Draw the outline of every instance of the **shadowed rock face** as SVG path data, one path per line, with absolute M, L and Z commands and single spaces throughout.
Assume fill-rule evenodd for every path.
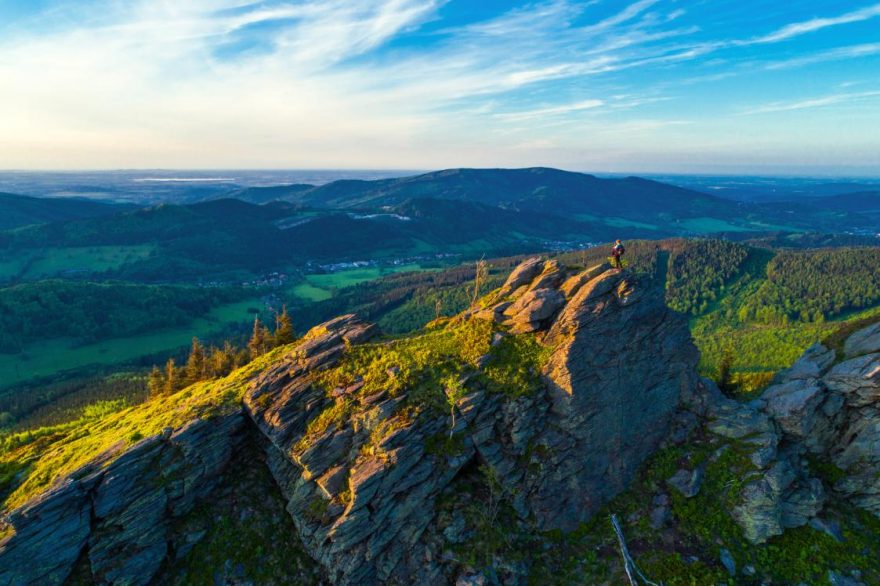
M 537 441 L 550 448 L 548 465 L 554 473 L 537 479 L 534 495 L 534 510 L 541 528 L 572 529 L 591 516 L 601 504 L 627 487 L 638 467 L 666 436 L 680 396 L 696 384 L 695 368 L 698 357 L 684 321 L 665 307 L 662 292 L 646 290 L 618 271 L 607 271 L 585 284 L 572 298 L 550 329 L 546 340 L 555 349 L 545 370 L 551 404 L 546 423 Z
M 197 501 L 210 495 L 221 479 L 223 470 L 241 440 L 245 420 L 239 407 L 225 416 L 193 421 L 177 430 L 141 440 L 104 467 L 111 455 L 103 455 L 73 474 L 57 483 L 54 488 L 5 515 L 4 520 L 15 532 L 0 542 L 0 584 L 61 584 L 70 573 L 74 564 L 84 551 L 95 582 L 102 584 L 148 584 L 175 545 L 172 530 L 172 522 L 190 512 Z
M 683 319 L 664 307 L 662 286 L 601 265 L 575 274 L 550 261 L 531 259 L 516 269 L 502 288 L 484 299 L 483 307 L 457 319 L 491 320 L 509 333 L 527 332 L 552 351 L 539 388 L 524 397 L 490 392 L 479 383 L 467 385 L 464 396 L 455 401 L 455 417 L 432 410 L 407 412 L 407 392 L 360 394 L 361 382 L 329 391 L 315 384 L 316 373 L 335 366 L 350 346 L 370 341 L 377 329 L 349 314 L 316 327 L 277 363 L 252 378 L 244 397 L 244 418 L 239 411 L 219 420 L 201 422 L 136 444 L 106 467 L 92 466 L 7 517 L 16 532 L 0 546 L 0 583 L 31 584 L 62 580 L 85 551 L 93 574 L 100 583 L 148 583 L 174 548 L 167 527 L 200 499 L 208 498 L 244 431 L 255 436 L 296 527 L 296 534 L 272 537 L 299 540 L 336 584 L 449 583 L 458 571 L 454 561 L 442 557 L 455 533 L 438 525 L 438 499 L 472 463 L 490 470 L 521 520 L 541 528 L 569 530 L 591 517 L 599 506 L 627 487 L 637 468 L 666 436 L 681 396 L 695 396 L 697 355 Z M 451 433 L 457 438 L 454 450 L 428 449 L 430 443 Z M 344 412 L 316 433 L 309 425 L 332 412 Z M 392 431 L 377 439 L 371 433 L 385 423 Z

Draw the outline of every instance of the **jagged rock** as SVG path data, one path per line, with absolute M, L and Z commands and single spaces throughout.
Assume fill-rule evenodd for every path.
M 824 399 L 825 391 L 814 379 L 802 379 L 798 378 L 768 388 L 761 397 L 766 403 L 765 410 L 779 425 L 785 433 L 802 438 L 807 436 L 812 430 L 817 409 Z
M 810 519 L 821 511 L 826 499 L 825 491 L 821 481 L 816 478 L 809 478 L 800 482 L 799 486 L 784 498 L 782 505 L 782 525 L 786 528 L 800 527 L 806 524 Z
M 100 474 L 94 474 L 78 480 L 69 479 L 61 482 L 54 488 L 10 513 L 5 520 L 16 532 L 0 541 L 0 583 L 13 585 L 36 584 L 63 584 L 88 540 L 91 529 L 91 509 L 90 494 L 100 479 Z
M 697 495 L 702 484 L 703 476 L 704 472 L 702 467 L 698 467 L 692 471 L 680 469 L 670 478 L 666 482 L 687 498 L 691 498 Z
M 777 375 L 776 380 L 780 382 L 805 379 L 815 379 L 821 376 L 835 360 L 837 354 L 832 350 L 827 348 L 821 344 L 815 344 L 807 349 L 801 357 L 790 367 L 782 371 Z
M 851 358 L 857 356 L 871 353 L 880 352 L 880 321 L 855 332 L 844 342 L 844 352 L 847 358 Z
M 0 546 L 0 579 L 13 583 L 62 582 L 87 547 L 87 562 L 99 582 L 147 584 L 174 553 L 168 542 L 172 525 L 213 490 L 243 435 L 245 420 L 285 501 L 297 533 L 278 538 L 299 539 L 333 584 L 447 583 L 462 570 L 443 552 L 468 530 L 453 513 L 452 523 L 440 524 L 436 504 L 441 495 L 478 463 L 496 478 L 503 496 L 522 520 L 543 529 L 571 529 L 591 517 L 602 504 L 628 486 L 639 466 L 668 436 L 681 397 L 695 396 L 697 354 L 683 318 L 665 308 L 663 284 L 634 278 L 626 272 L 591 268 L 572 278 L 554 262 L 531 259 L 516 269 L 500 291 L 486 298 L 500 301 L 473 315 L 512 320 L 538 332 L 536 339 L 552 348 L 542 385 L 526 397 L 487 392 L 477 376 L 457 403 L 454 427 L 448 413 L 406 410 L 407 388 L 365 392 L 356 377 L 340 384 L 338 394 L 317 385 L 315 373 L 335 366 L 350 346 L 370 340 L 377 328 L 348 314 L 313 329 L 275 363 L 252 377 L 244 392 L 244 409 L 232 406 L 220 416 L 167 430 L 82 471 L 49 493 L 6 516 L 14 531 Z M 508 583 L 522 583 L 527 565 L 497 560 L 498 577 Z M 452 434 L 448 449 L 431 451 L 428 446 Z M 200 534 L 192 530 L 178 544 L 190 549 Z M 219 572 L 220 579 L 237 576 L 235 567 Z M 311 424 L 325 413 L 335 415 L 317 426 Z M 400 380 L 400 372 L 384 372 L 391 379 Z M 47 545 L 42 538 L 51 533 L 57 537 Z
M 740 440 L 744 443 L 755 448 L 750 457 L 755 466 L 759 468 L 767 468 L 776 458 L 779 439 L 773 423 L 767 415 L 746 404 L 739 403 L 722 397 L 721 402 L 712 407 L 709 411 L 715 416 L 707 425 L 709 431 L 727 438 Z
M 517 300 L 503 312 L 506 317 L 505 323 L 510 324 L 512 333 L 524 333 L 536 331 L 541 328 L 543 323 L 555 314 L 565 302 L 564 297 L 557 290 L 548 288 L 530 290 Z
M 829 389 L 842 393 L 846 398 L 847 403 L 854 406 L 861 406 L 874 404 L 880 401 L 880 353 L 875 353 L 862 356 L 841 362 L 835 366 L 823 377 L 823 381 Z
M 522 262 L 514 269 L 505 282 L 496 294 L 496 299 L 503 299 L 515 292 L 519 288 L 532 282 L 544 269 L 544 261 L 539 257 L 533 257 Z
M 665 494 L 659 494 L 652 499 L 652 509 L 649 516 L 649 521 L 652 528 L 658 531 L 671 520 L 672 516 L 669 497 Z
M 204 420 L 195 420 L 170 435 L 163 433 L 144 439 L 123 451 L 103 454 L 73 473 L 55 488 L 8 514 L 6 521 L 15 531 L 0 544 L 0 582 L 14 584 L 63 583 L 87 544 L 91 572 L 99 583 L 148 584 L 168 555 L 169 528 L 174 519 L 188 513 L 199 500 L 208 496 L 215 486 L 240 437 L 239 431 L 244 423 L 240 408 L 226 415 Z
M 566 279 L 563 284 L 558 288 L 566 299 L 570 299 L 585 284 L 601 274 L 611 269 L 609 263 L 604 263 L 589 268 Z
M 693 374 L 697 356 L 684 322 L 664 306 L 661 291 L 639 286 L 620 271 L 606 271 L 581 287 L 561 312 L 547 334 L 547 343 L 555 348 L 545 370 L 550 387 L 551 406 L 547 421 L 535 441 L 548 447 L 547 465 L 555 472 L 536 479 L 532 508 L 540 527 L 570 529 L 591 516 L 600 504 L 627 486 L 637 467 L 667 436 L 680 396 L 697 382 Z

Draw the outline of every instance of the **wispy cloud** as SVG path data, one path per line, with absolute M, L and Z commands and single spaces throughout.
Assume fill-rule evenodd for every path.
M 790 39 L 794 37 L 835 26 L 863 21 L 880 16 L 880 4 L 875 4 L 870 6 L 834 17 L 814 18 L 809 20 L 788 24 L 768 34 L 751 39 L 747 42 L 754 44 L 767 43 L 774 43 Z
M 841 103 L 865 101 L 880 97 L 880 91 L 867 91 L 863 92 L 841 93 L 801 100 L 774 102 L 757 107 L 743 112 L 744 115 L 773 113 L 818 108 L 841 104 Z
M 823 18 L 786 17 L 787 9 L 762 18 L 747 2 L 721 2 L 726 18 L 716 17 L 716 3 L 689 3 L 685 11 L 678 0 L 518 0 L 490 15 L 443 22 L 464 0 L 131 0 L 45 0 L 50 9 L 22 20 L 27 26 L 6 28 L 0 39 L 0 165 L 45 167 L 224 166 L 426 167 L 459 164 L 528 162 L 526 145 L 541 146 L 531 163 L 588 165 L 591 156 L 605 159 L 633 149 L 635 142 L 656 149 L 673 148 L 680 136 L 696 144 L 737 128 L 723 127 L 725 116 L 746 110 L 731 78 L 743 75 L 785 76 L 789 69 L 835 60 L 872 58 L 880 53 L 877 38 L 856 38 L 803 48 L 798 45 L 815 31 L 866 21 L 880 14 L 880 3 Z M 800 95 L 792 86 L 789 100 L 749 109 L 752 114 L 832 106 L 872 97 L 853 93 L 818 97 Z M 835 14 L 835 2 L 819 0 L 820 14 Z M 590 151 L 582 142 L 590 134 Z
M 507 120 L 525 120 L 553 116 L 592 109 L 598 108 L 604 104 L 603 100 L 593 99 L 581 101 L 574 103 L 551 107 L 508 113 L 498 114 L 497 117 Z
M 769 63 L 766 68 L 772 70 L 800 67 L 814 64 L 847 59 L 852 59 L 871 56 L 880 54 L 880 43 L 866 43 L 862 44 L 836 48 L 821 52 L 798 57 L 781 60 Z

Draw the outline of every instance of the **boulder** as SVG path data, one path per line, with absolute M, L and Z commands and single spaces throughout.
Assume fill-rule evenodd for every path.
M 880 353 L 874 353 L 847 360 L 836 365 L 821 379 L 827 387 L 844 395 L 848 404 L 855 406 L 861 406 L 875 404 L 880 400 Z
M 813 427 L 817 409 L 824 399 L 826 391 L 817 383 L 816 379 L 804 379 L 798 378 L 768 388 L 761 397 L 766 403 L 765 412 L 774 419 L 784 432 L 796 437 L 804 438 L 810 433 Z
M 697 495 L 701 486 L 703 478 L 703 468 L 699 467 L 691 471 L 680 469 L 671 477 L 666 481 L 668 485 L 674 488 L 687 498 L 691 498 Z
M 834 363 L 837 354 L 831 349 L 817 343 L 807 349 L 801 357 L 789 368 L 782 371 L 777 375 L 776 380 L 780 382 L 804 379 L 817 379 Z
M 850 336 L 844 343 L 844 352 L 847 358 L 851 358 L 857 356 L 865 354 L 880 352 L 880 322 L 871 325 L 859 330 Z
M 530 284 L 544 269 L 544 261 L 539 257 L 533 257 L 522 262 L 513 270 L 503 285 L 496 291 L 495 298 L 501 300 L 509 296 L 521 287 Z
M 557 290 L 549 288 L 530 289 L 503 312 L 506 317 L 505 323 L 510 324 L 512 333 L 523 333 L 536 331 L 542 328 L 545 322 L 554 315 L 565 302 L 564 297 Z

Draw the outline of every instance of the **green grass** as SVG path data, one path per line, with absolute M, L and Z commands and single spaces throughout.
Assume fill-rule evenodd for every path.
M 332 298 L 334 289 L 339 289 L 378 279 L 385 276 L 397 273 L 437 269 L 424 269 L 417 263 L 385 267 L 373 267 L 357 268 L 322 274 L 310 274 L 305 277 L 305 282 L 298 283 L 291 288 L 292 294 L 305 301 L 312 302 L 317 302 Z
M 305 301 L 312 302 L 320 302 L 332 298 L 332 293 L 326 289 L 318 287 L 307 281 L 296 285 L 290 291 L 297 297 Z
M 649 230 L 658 230 L 659 226 L 652 224 L 630 220 L 623 218 L 607 217 L 600 220 L 609 226 L 616 227 L 628 227 L 641 228 Z
M 121 364 L 158 353 L 169 353 L 189 345 L 193 337 L 208 338 L 222 333 L 228 325 L 254 320 L 252 310 L 263 306 L 260 298 L 255 297 L 246 300 L 214 307 L 205 318 L 197 318 L 188 324 L 173 328 L 130 337 L 104 340 L 100 342 L 77 346 L 67 339 L 56 339 L 29 344 L 21 354 L 0 354 L 0 389 L 36 378 L 49 377 L 63 372 L 84 369 L 89 367 Z
M 753 229 L 733 224 L 720 219 L 704 217 L 681 220 L 678 224 L 684 229 L 701 234 L 707 234 L 721 232 L 745 232 Z
M 139 405 L 93 419 L 86 415 L 74 422 L 8 436 L 0 436 L 0 470 L 19 468 L 26 470 L 24 479 L 4 502 L 4 509 L 11 509 L 44 490 L 56 479 L 76 470 L 98 455 L 119 444 L 131 444 L 142 438 L 158 434 L 166 427 L 178 427 L 194 419 L 226 413 L 239 405 L 249 379 L 279 358 L 290 347 L 279 347 L 222 379 L 198 383 L 169 396 L 155 398 Z

